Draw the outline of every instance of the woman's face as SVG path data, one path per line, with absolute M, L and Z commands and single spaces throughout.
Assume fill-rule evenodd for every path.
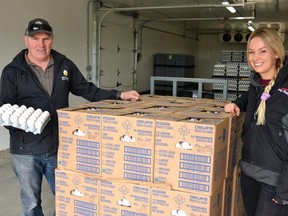
M 278 57 L 267 44 L 265 44 L 262 38 L 258 37 L 255 37 L 251 39 L 248 49 L 248 59 L 249 63 L 256 72 L 259 73 L 262 79 L 267 79 L 267 80 L 272 78 L 276 72 L 276 60 Z

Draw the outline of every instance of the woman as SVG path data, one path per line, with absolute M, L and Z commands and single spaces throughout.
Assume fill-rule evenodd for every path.
M 244 205 L 247 216 L 274 216 L 288 215 L 288 111 L 288 61 L 285 61 L 285 53 L 283 44 L 277 32 L 267 27 L 263 27 L 258 29 L 251 34 L 247 46 L 247 54 L 248 62 L 253 71 L 250 77 L 250 84 L 248 92 L 247 92 L 233 102 L 225 105 L 224 110 L 239 115 L 241 110 L 246 112 L 242 135 L 243 144 L 242 157 L 240 164 L 242 172 L 241 177 L 241 188 Z

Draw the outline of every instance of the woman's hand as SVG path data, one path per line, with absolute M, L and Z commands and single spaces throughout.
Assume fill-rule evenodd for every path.
M 240 108 L 234 103 L 229 103 L 224 106 L 224 111 L 227 112 L 232 113 L 236 113 L 237 116 L 241 115 L 240 114 Z

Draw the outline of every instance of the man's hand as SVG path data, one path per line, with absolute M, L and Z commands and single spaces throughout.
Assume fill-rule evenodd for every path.
M 120 97 L 122 100 L 127 100 L 136 101 L 138 100 L 140 96 L 139 93 L 134 90 L 129 91 L 121 92 Z

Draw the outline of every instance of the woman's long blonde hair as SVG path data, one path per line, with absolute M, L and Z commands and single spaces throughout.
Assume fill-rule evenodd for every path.
M 247 57 L 249 60 L 249 48 L 251 40 L 251 39 L 256 37 L 261 38 L 268 47 L 270 47 L 274 54 L 278 55 L 278 59 L 276 59 L 276 71 L 274 75 L 267 86 L 265 88 L 263 92 L 264 96 L 263 99 L 261 96 L 261 101 L 255 114 L 258 115 L 257 121 L 257 125 L 264 125 L 265 123 L 265 116 L 266 104 L 267 96 L 270 97 L 269 93 L 274 84 L 280 69 L 283 65 L 283 64 L 285 57 L 285 51 L 283 43 L 278 33 L 274 30 L 270 28 L 266 27 L 261 27 L 254 31 L 249 38 L 247 46 Z M 248 63 L 252 69 L 249 61 L 248 62 Z M 265 97 L 266 94 L 266 99 Z

